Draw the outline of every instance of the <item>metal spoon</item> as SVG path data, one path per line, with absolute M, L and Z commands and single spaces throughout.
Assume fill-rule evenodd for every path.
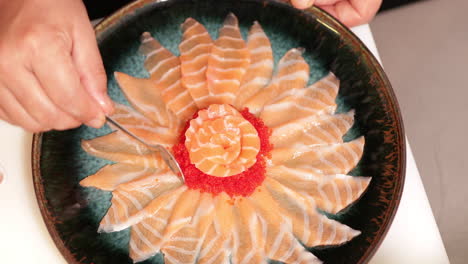
M 161 156 L 170 169 L 177 175 L 181 177 L 184 182 L 186 180 L 185 179 L 182 171 L 178 163 L 174 157 L 166 148 L 161 145 L 151 144 L 148 143 L 125 128 L 118 122 L 112 118 L 108 116 L 106 116 L 106 120 L 110 123 L 117 127 L 120 130 L 129 136 L 135 139 L 150 149 L 158 152 L 162 155 Z

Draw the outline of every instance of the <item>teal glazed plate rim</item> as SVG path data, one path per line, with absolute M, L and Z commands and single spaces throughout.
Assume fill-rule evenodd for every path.
M 276 62 L 289 48 L 305 47 L 304 57 L 311 67 L 311 82 L 317 81 L 330 70 L 341 80 L 340 89 L 337 99 L 338 113 L 355 109 L 355 124 L 345 137 L 345 141 L 364 134 L 366 141 L 363 156 L 359 164 L 349 175 L 371 176 L 372 180 L 367 190 L 358 201 L 343 212 L 327 216 L 362 232 L 358 237 L 343 245 L 331 247 L 317 247 L 308 249 L 325 263 L 367 263 L 381 244 L 396 214 L 403 190 L 406 166 L 406 154 L 403 124 L 397 101 L 389 81 L 377 60 L 360 40 L 347 28 L 327 13 L 316 7 L 305 10 L 297 10 L 282 0 L 138 0 L 124 7 L 105 19 L 95 27 L 98 42 L 108 78 L 109 94 L 114 101 L 127 104 L 126 100 L 116 83 L 113 72 L 120 71 L 140 78 L 148 76 L 143 67 L 143 57 L 138 54 L 139 35 L 148 30 L 166 47 L 177 54 L 177 44 L 181 38 L 179 26 L 186 17 L 192 17 L 204 24 L 212 36 L 216 37 L 216 31 L 227 13 L 232 12 L 239 18 L 241 30 L 244 35 L 254 20 L 258 20 L 271 40 Z M 128 230 L 111 233 L 97 233 L 99 222 L 110 203 L 111 193 L 91 188 L 80 187 L 79 181 L 109 163 L 86 154 L 80 147 L 80 140 L 93 138 L 111 132 L 109 127 L 98 129 L 82 126 L 75 129 L 64 131 L 51 131 L 34 135 L 32 149 L 32 163 L 33 179 L 36 195 L 43 219 L 54 242 L 68 263 L 78 264 L 133 263 L 128 256 Z M 163 263 L 161 253 L 140 263 Z

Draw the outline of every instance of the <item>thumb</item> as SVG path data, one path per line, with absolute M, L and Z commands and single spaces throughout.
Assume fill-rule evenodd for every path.
M 315 0 L 291 0 L 292 5 L 297 8 L 300 9 L 305 9 L 310 7 L 314 4 Z
M 101 56 L 98 48 L 94 30 L 89 20 L 84 7 L 83 8 L 83 14 L 78 20 L 73 31 L 73 47 L 72 54 L 74 62 L 82 84 L 86 90 L 96 101 L 101 107 L 104 113 L 109 114 L 113 113 L 113 103 L 107 94 L 107 79 Z

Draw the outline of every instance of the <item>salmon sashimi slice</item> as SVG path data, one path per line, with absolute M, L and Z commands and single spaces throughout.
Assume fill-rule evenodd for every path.
M 177 117 L 183 121 L 190 119 L 197 110 L 196 105 L 188 90 L 182 85 L 181 76 L 181 68 L 179 58 L 166 49 L 155 39 L 148 32 L 142 33 L 140 51 L 146 56 L 145 67 L 150 74 L 150 78 L 155 82 L 155 86 L 160 90 L 163 99 L 166 105 Z
M 213 41 L 204 26 L 192 18 L 188 18 L 181 26 L 183 34 L 181 43 L 179 44 L 182 79 L 183 86 L 186 87 L 199 109 L 207 108 L 212 103 L 212 99 L 209 93 L 206 75 L 208 65 L 208 61 L 212 49 Z
M 161 126 L 149 119 L 130 108 L 124 105 L 120 104 L 115 104 L 115 112 L 111 117 L 122 125 L 127 129 L 150 144 L 157 144 L 169 147 L 176 143 L 178 139 L 177 135 L 179 128 L 177 127 L 170 128 Z M 113 125 L 109 124 L 110 127 L 114 129 Z
M 152 203 L 159 199 L 167 200 L 166 196 L 182 185 L 181 179 L 169 171 L 163 171 L 165 172 L 155 173 L 120 185 L 112 193 L 111 205 L 103 219 L 102 219 L 99 227 L 99 231 L 106 232 L 111 232 L 120 231 L 139 222 L 149 215 L 147 207 Z
M 188 190 L 186 186 L 182 186 L 160 196 L 149 204 L 146 208 L 142 210 L 142 214 L 145 220 L 141 221 L 141 225 L 137 225 L 138 230 L 133 230 L 130 245 L 131 250 L 130 254 L 135 261 L 143 260 L 147 257 L 155 254 L 162 249 L 164 243 L 170 239 L 172 235 L 178 231 L 190 222 L 196 209 L 193 205 L 198 203 L 200 192 L 192 190 Z M 169 214 L 165 211 L 169 209 Z
M 265 106 L 263 111 L 260 116 L 268 126 L 273 127 L 284 124 L 288 122 L 299 118 L 308 117 L 312 115 L 330 114 L 335 111 L 336 107 L 335 101 L 339 87 L 339 81 L 332 72 L 319 81 L 310 86 L 305 89 L 297 89 L 289 90 L 282 94 L 272 102 Z
M 217 233 L 222 235 L 223 237 L 227 238 L 231 236 L 231 231 L 234 224 L 233 209 L 233 202 L 231 198 L 224 192 L 215 197 L 215 215 L 214 224 L 216 228 Z
M 149 119 L 157 123 L 158 126 L 173 128 L 179 125 L 174 121 L 176 120 L 174 115 L 171 111 L 167 109 L 161 95 L 161 91 L 157 89 L 153 80 L 147 79 L 136 78 L 121 72 L 115 72 L 114 75 L 117 82 L 128 100 L 134 109 L 141 113 Z
M 321 245 L 340 245 L 350 240 L 362 232 L 353 229 L 336 221 L 327 218 L 316 211 L 315 202 L 313 198 L 309 196 L 307 199 L 302 195 L 288 188 L 272 179 L 267 178 L 265 184 L 273 199 L 279 204 L 282 209 L 287 208 L 287 211 L 283 213 L 292 221 L 293 232 L 296 237 L 306 245 L 310 247 Z
M 354 111 L 350 111 L 349 113 L 332 115 L 327 114 L 321 115 L 315 115 L 294 120 L 282 125 L 273 128 L 270 140 L 274 145 L 277 148 L 299 145 L 322 145 L 336 143 L 342 143 L 343 141 L 342 136 L 352 127 L 354 120 Z
M 190 121 L 190 126 L 186 133 L 186 140 L 185 144 L 189 152 L 190 160 L 197 168 L 209 175 L 224 177 L 234 175 L 242 172 L 255 164 L 257 155 L 260 150 L 260 141 L 257 131 L 253 125 L 242 117 L 238 111 L 231 106 L 212 104 L 207 109 L 199 111 L 199 117 Z
M 233 231 L 233 244 L 232 263 L 267 263 L 267 258 L 264 251 L 265 241 L 264 242 L 263 230 L 254 207 L 251 202 L 245 199 L 243 199 L 236 202 L 235 211 L 235 227 Z
M 121 184 L 156 172 L 156 168 L 149 168 L 151 167 L 144 168 L 123 163 L 115 163 L 117 164 L 107 165 L 103 167 L 98 171 L 94 174 L 87 177 L 81 181 L 80 180 L 80 185 L 84 187 L 94 187 L 102 190 L 109 191 L 113 191 Z
M 200 198 L 201 193 L 197 190 L 193 190 L 189 189 L 180 196 L 173 209 L 173 211 L 164 231 L 164 235 L 163 236 L 164 240 L 168 240 L 171 236 L 189 223 L 190 223 L 195 212 L 196 208 L 195 204 L 197 204 Z
M 137 224 L 132 226 L 129 245 L 130 251 L 130 257 L 136 262 L 142 261 L 156 254 L 160 251 L 163 240 L 163 232 L 171 215 L 172 210 L 179 196 L 168 197 L 168 198 L 165 204 L 161 206 L 157 212 L 141 221 Z
M 238 109 L 242 109 L 245 102 L 256 93 L 267 85 L 271 78 L 274 64 L 273 59 L 273 54 L 270 42 L 264 31 L 259 23 L 255 21 L 250 30 L 248 36 L 247 45 L 250 55 L 250 64 L 243 78 L 234 102 L 234 106 Z
M 215 207 L 213 223 L 209 228 L 204 240 L 198 259 L 199 263 L 229 263 L 229 257 L 232 251 L 232 229 L 234 225 L 234 219 L 232 202 L 229 196 L 224 193 L 222 193 L 214 198 Z
M 335 214 L 346 208 L 359 199 L 367 188 L 371 180 L 371 177 L 351 176 L 342 174 L 328 175 L 322 175 L 308 169 L 294 168 L 290 168 L 283 166 L 275 166 L 268 169 L 267 176 L 276 180 L 287 187 L 302 193 L 304 195 L 313 197 L 317 207 L 324 211 Z
M 190 223 L 186 226 L 178 231 L 163 244 L 162 251 L 164 253 L 165 263 L 195 263 L 205 236 L 213 220 L 214 212 L 213 197 L 209 194 L 205 193 L 201 195 L 199 204 L 197 205 L 197 209 Z
M 262 233 L 265 239 L 265 251 L 269 259 L 280 261 L 287 263 L 322 263 L 318 258 L 304 248 L 294 236 L 293 233 L 293 223 L 291 219 L 284 214 L 285 212 L 271 196 L 266 188 L 262 186 L 252 196 L 248 198 L 256 208 L 263 227 Z
M 206 73 L 209 92 L 218 103 L 233 104 L 242 79 L 250 63 L 250 58 L 249 51 L 241 35 L 237 18 L 234 14 L 230 13 L 226 18 L 223 25 L 220 30 L 218 39 L 214 42 L 208 62 L 208 68 Z
M 142 144 L 120 131 L 116 131 L 109 134 L 89 140 L 82 140 L 81 145 L 82 149 L 86 151 L 89 154 L 104 159 L 118 163 L 122 163 L 135 166 L 142 168 L 149 168 L 160 169 L 167 168 L 166 164 L 159 154 L 148 149 Z
M 302 56 L 302 50 L 298 49 L 290 49 L 280 60 L 276 72 L 268 86 L 261 90 L 246 101 L 244 106 L 249 108 L 250 112 L 259 115 L 265 105 L 269 102 L 273 100 L 278 96 L 287 91 L 300 89 L 305 87 L 309 79 L 309 66 Z
M 327 145 L 323 146 L 300 146 L 293 148 L 277 148 L 272 151 L 272 164 L 279 165 L 284 165 L 291 168 L 306 168 L 321 174 L 345 174 L 352 170 L 359 162 L 362 156 L 364 145 L 364 137 L 361 137 L 352 141 L 340 144 Z
M 208 230 L 207 234 L 203 242 L 200 253 L 198 259 L 198 263 L 203 264 L 213 264 L 217 263 L 224 264 L 230 264 L 231 243 L 230 236 L 228 240 L 224 240 L 224 238 L 216 232 L 214 225 L 211 225 Z

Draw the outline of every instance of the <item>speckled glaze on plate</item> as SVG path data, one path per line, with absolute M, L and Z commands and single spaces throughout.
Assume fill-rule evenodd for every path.
M 276 62 L 289 49 L 295 47 L 305 47 L 304 57 L 311 67 L 310 83 L 314 82 L 331 70 L 342 80 L 338 99 L 338 112 L 356 109 L 356 123 L 346 137 L 350 139 L 362 134 L 367 138 L 362 161 L 350 174 L 374 177 L 368 189 L 361 199 L 346 211 L 332 217 L 351 227 L 362 231 L 361 235 L 341 246 L 309 249 L 325 263 L 367 263 L 382 241 L 396 212 L 403 188 L 405 165 L 405 146 L 402 121 L 396 100 L 389 82 L 379 64 L 363 44 L 345 27 L 318 8 L 301 11 L 279 1 L 253 0 L 141 0 L 128 5 L 103 21 L 96 28 L 98 41 L 109 80 L 109 94 L 116 102 L 127 103 L 113 77 L 113 71 L 120 71 L 138 77 L 148 77 L 143 66 L 143 57 L 137 52 L 140 33 L 149 31 L 174 53 L 178 54 L 177 46 L 181 38 L 180 25 L 186 17 L 193 17 L 205 25 L 214 38 L 218 35 L 216 31 L 228 12 L 233 12 L 238 16 L 244 35 L 254 20 L 258 20 L 271 40 Z M 110 133 L 108 126 L 98 130 L 83 126 L 76 129 L 59 132 L 54 131 L 35 135 L 32 152 L 33 179 L 40 208 L 49 231 L 58 248 L 69 263 L 133 263 L 128 256 L 129 230 L 113 233 L 97 233 L 99 222 L 110 204 L 110 193 L 91 188 L 83 188 L 77 183 L 109 162 L 88 156 L 80 147 L 80 140 Z M 164 263 L 159 254 L 141 263 Z

